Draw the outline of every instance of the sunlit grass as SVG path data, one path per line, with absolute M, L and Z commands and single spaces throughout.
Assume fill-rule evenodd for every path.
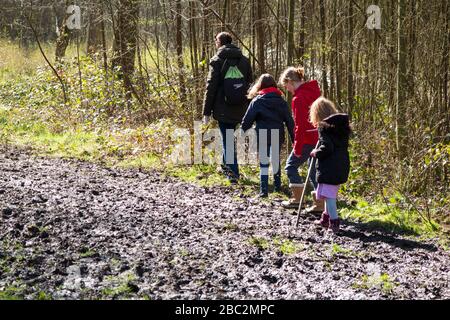
M 2 80 L 11 79 L 17 79 L 24 76 L 34 74 L 38 67 L 47 66 L 47 65 L 36 43 L 28 48 L 22 47 L 16 42 L 0 39 L 0 85 Z M 53 65 L 55 61 L 55 45 L 50 43 L 41 43 L 44 52 L 46 56 Z M 76 47 L 75 45 L 69 45 L 66 51 L 66 59 L 70 60 L 77 56 Z
M 343 219 L 347 219 L 363 223 L 374 229 L 380 229 L 389 231 L 393 233 L 404 233 L 407 235 L 422 235 L 426 234 L 431 235 L 439 233 L 440 227 L 436 221 L 432 220 L 424 220 L 416 211 L 400 207 L 399 204 L 393 201 L 386 203 L 380 199 L 369 204 L 365 199 L 356 199 L 356 205 L 344 207 L 339 210 L 340 215 Z

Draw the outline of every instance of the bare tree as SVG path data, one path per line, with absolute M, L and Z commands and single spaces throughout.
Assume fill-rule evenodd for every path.
M 398 45 L 397 80 L 396 125 L 396 141 L 399 159 L 403 160 L 406 156 L 406 133 L 405 126 L 406 116 L 407 82 L 407 46 L 404 23 L 405 19 L 405 13 L 406 9 L 405 4 L 405 0 L 398 0 L 398 29 L 397 29 Z
M 130 97 L 134 90 L 132 82 L 132 78 L 135 70 L 135 62 L 138 34 L 139 4 L 139 0 L 119 0 L 117 14 L 117 24 L 114 33 L 114 55 L 112 61 L 113 67 L 120 66 L 120 70 L 119 74 L 124 77 L 124 87 L 129 97 Z

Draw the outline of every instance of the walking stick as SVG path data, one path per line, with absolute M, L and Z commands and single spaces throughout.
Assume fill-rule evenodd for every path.
M 296 231 L 297 231 L 299 223 L 300 215 L 302 210 L 301 210 L 306 190 L 306 186 L 309 181 L 310 175 L 311 175 L 312 167 L 315 163 L 315 158 L 311 157 L 311 159 L 307 175 L 302 193 L 299 204 L 296 222 Z
M 303 202 L 307 184 L 308 184 L 312 169 L 312 168 L 315 163 L 315 159 L 314 157 L 310 157 L 310 163 L 306 179 L 304 185 L 304 186 L 300 200 L 297 216 L 296 223 L 296 231 L 297 231 L 299 223 L 300 215 L 302 210 L 301 210 Z M 319 143 L 319 141 L 318 141 L 315 147 L 315 149 L 318 147 Z

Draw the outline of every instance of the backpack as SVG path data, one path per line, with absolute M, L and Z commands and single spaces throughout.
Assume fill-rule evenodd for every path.
M 243 59 L 241 58 L 236 64 L 232 65 L 228 63 L 228 59 L 226 59 L 222 67 L 223 83 L 224 100 L 227 105 L 231 105 L 233 106 L 246 104 L 247 100 L 247 93 L 249 86 L 244 76 L 238 67 Z M 228 69 L 225 68 L 228 66 Z

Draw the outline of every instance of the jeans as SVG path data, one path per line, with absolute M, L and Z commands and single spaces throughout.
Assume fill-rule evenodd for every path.
M 336 199 L 328 198 L 326 198 L 325 201 L 325 213 L 326 211 L 329 215 L 331 220 L 335 220 L 339 218 L 338 217 Z
M 235 178 L 239 178 L 239 169 L 238 165 L 236 147 L 234 134 L 238 124 L 231 124 L 227 123 L 219 122 L 219 127 L 221 134 L 222 139 L 223 155 L 223 166 L 234 174 Z
M 274 177 L 274 186 L 276 190 L 281 189 L 280 151 L 281 145 L 279 142 L 278 145 L 272 145 L 272 142 L 268 139 L 259 139 L 258 144 L 259 157 L 260 161 L 260 192 L 267 194 L 269 185 L 269 163 L 273 164 L 272 165 L 272 169 Z
M 301 157 L 297 157 L 294 153 L 294 149 L 291 153 L 286 163 L 285 171 L 286 171 L 290 184 L 300 184 L 304 183 L 304 179 L 299 175 L 298 170 L 300 166 L 306 162 L 308 163 L 308 169 L 310 164 L 310 159 L 309 161 L 311 151 L 315 148 L 313 145 L 305 144 L 302 149 Z M 317 188 L 316 175 L 316 169 L 314 164 L 313 164 L 310 175 L 310 180 L 314 186 L 315 190 Z

